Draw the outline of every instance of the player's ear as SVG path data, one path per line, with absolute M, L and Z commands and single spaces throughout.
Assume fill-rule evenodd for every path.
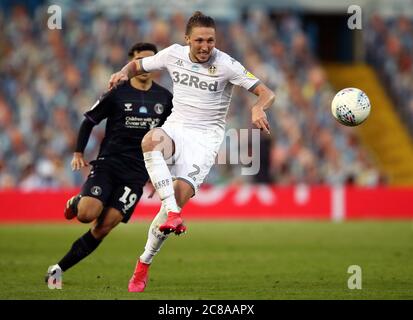
M 189 35 L 185 35 L 185 41 L 188 46 L 190 42 L 190 40 L 189 42 L 190 38 Z

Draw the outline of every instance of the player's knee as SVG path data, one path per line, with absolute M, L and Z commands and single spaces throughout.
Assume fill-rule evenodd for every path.
M 144 137 L 142 140 L 141 145 L 143 153 L 144 152 L 149 152 L 154 150 L 157 144 L 153 137 L 153 131 L 149 131 Z
M 100 216 L 101 213 L 103 209 L 103 205 L 99 200 L 89 197 L 81 197 L 83 198 L 79 201 L 78 208 L 77 217 L 80 222 L 84 223 L 88 223 L 93 221 Z
M 80 207 L 79 209 L 78 207 L 78 212 L 77 217 L 80 222 L 85 223 L 89 223 L 95 220 L 99 215 L 100 214 L 100 210 L 96 208 L 84 207 Z

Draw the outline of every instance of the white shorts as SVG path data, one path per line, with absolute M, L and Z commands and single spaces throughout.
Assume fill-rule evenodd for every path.
M 175 146 L 175 152 L 171 159 L 167 159 L 168 166 L 174 179 L 182 179 L 191 185 L 196 193 L 206 177 L 214 163 L 223 139 L 223 133 L 215 129 L 201 129 L 184 127 L 180 124 L 166 122 L 161 128 L 174 142 Z

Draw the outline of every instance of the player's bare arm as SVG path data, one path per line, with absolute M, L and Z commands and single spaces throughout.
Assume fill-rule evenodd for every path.
M 275 99 L 275 95 L 273 91 L 269 89 L 266 85 L 261 83 L 251 91 L 251 92 L 258 96 L 258 99 L 254 105 L 251 110 L 252 115 L 252 123 L 258 128 L 265 131 L 268 134 L 270 134 L 270 128 L 265 111 L 268 108 L 274 103 Z
M 134 77 L 142 74 L 146 72 L 144 70 L 142 67 L 141 59 L 137 59 L 139 60 L 135 60 L 131 61 L 123 67 L 120 71 L 115 73 L 111 75 L 109 82 L 108 89 L 110 90 L 118 85 L 124 81 L 128 81 L 130 79 Z

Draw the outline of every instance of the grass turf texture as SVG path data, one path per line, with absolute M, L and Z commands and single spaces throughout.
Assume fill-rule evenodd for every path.
M 63 275 L 63 290 L 50 290 L 43 281 L 48 266 L 57 262 L 69 248 L 74 240 L 87 230 L 88 226 L 77 224 L 20 225 L 0 225 L 0 299 L 192 299 L 378 299 L 413 299 L 413 224 L 409 222 L 347 222 L 338 224 L 327 222 L 283 222 L 275 221 L 253 222 L 207 222 L 189 221 L 189 234 L 179 237 L 171 236 L 155 259 L 150 271 L 150 280 L 145 293 L 127 293 L 127 284 L 135 265 L 136 257 L 142 252 L 149 222 L 121 225 L 112 232 L 95 252 Z M 348 290 L 347 281 L 350 276 L 347 272 L 349 265 L 359 265 L 362 269 L 362 290 Z

